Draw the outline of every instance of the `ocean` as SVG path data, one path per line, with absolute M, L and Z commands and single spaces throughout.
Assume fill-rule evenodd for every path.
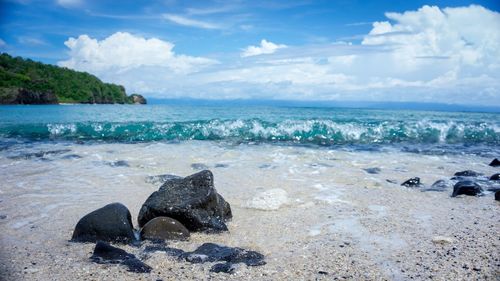
M 191 233 L 190 241 L 169 241 L 167 246 L 190 251 L 204 243 L 209 242 L 252 250 L 264 254 L 267 265 L 255 267 L 239 266 L 232 275 L 208 272 L 213 264 L 193 264 L 170 257 L 163 251 L 145 252 L 145 245 L 117 245 L 154 268 L 144 277 L 149 280 L 342 280 L 402 280 L 430 278 L 444 280 L 491 280 L 498 276 L 500 205 L 494 199 L 494 191 L 500 188 L 500 182 L 488 179 L 499 170 L 488 163 L 500 156 L 500 115 L 496 113 L 453 112 L 272 106 L 108 105 L 60 105 L 56 106 L 0 106 L 0 270 L 7 280 L 136 280 L 142 277 L 115 264 L 99 265 L 88 260 L 96 244 L 69 243 L 75 225 L 84 215 L 109 203 L 120 202 L 129 208 L 134 226 L 138 229 L 137 216 L 143 203 L 161 184 L 161 175 L 187 176 L 205 169 L 212 170 L 217 191 L 231 206 L 233 218 L 228 224 L 229 232 L 219 234 Z M 451 197 L 455 180 L 454 173 L 473 169 L 479 176 L 467 179 L 477 182 L 483 189 L 481 196 L 465 196 Z M 400 184 L 418 176 L 422 185 L 409 187 Z

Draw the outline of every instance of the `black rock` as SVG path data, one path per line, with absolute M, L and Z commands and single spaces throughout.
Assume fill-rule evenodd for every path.
M 483 190 L 482 189 L 480 185 L 473 181 L 460 181 L 454 185 L 454 189 L 451 197 L 455 197 L 459 195 L 463 194 L 471 196 L 476 196 L 481 194 Z
M 99 240 L 107 241 L 128 243 L 133 241 L 135 239 L 130 211 L 123 205 L 119 203 L 113 203 L 107 205 L 88 214 L 79 220 L 75 228 L 71 241 L 76 242 L 95 242 Z
M 163 183 L 169 180 L 174 179 L 181 179 L 182 177 L 170 174 L 162 174 L 164 175 L 160 175 L 150 176 L 146 177 L 145 181 L 148 183 L 156 184 Z
M 103 241 L 97 241 L 93 254 L 90 258 L 93 262 L 101 264 L 119 264 L 124 265 L 128 267 L 128 271 L 132 272 L 141 273 L 149 273 L 152 268 L 138 259 L 132 254 L 128 253 L 120 248 L 114 247 Z
M 212 266 L 210 270 L 210 272 L 219 273 L 227 273 L 231 274 L 235 272 L 236 268 L 234 264 L 227 262 L 225 263 L 218 263 Z
M 453 175 L 456 177 L 477 177 L 483 175 L 482 173 L 478 173 L 474 171 L 470 170 L 464 170 L 466 171 L 457 172 Z
M 496 191 L 495 194 L 495 200 L 500 201 L 500 191 Z
M 194 263 L 215 262 L 220 261 L 224 261 L 230 263 L 244 263 L 248 266 L 258 266 L 266 264 L 264 260 L 264 256 L 258 252 L 252 251 L 248 251 L 244 249 L 235 247 L 235 248 L 224 246 L 219 245 L 212 243 L 205 243 L 192 252 L 186 252 L 184 255 L 185 260 Z
M 416 187 L 421 186 L 420 179 L 419 177 L 413 177 L 415 178 L 411 178 L 401 184 L 402 186 L 411 187 Z
M 489 165 L 489 166 L 496 167 L 500 166 L 500 162 L 496 157 Z
M 370 174 L 379 174 L 381 171 L 381 169 L 377 167 L 372 167 L 374 168 L 368 168 L 362 169 L 366 172 Z
M 208 169 L 180 179 L 172 179 L 164 183 L 159 190 L 151 194 L 142 207 L 139 213 L 138 222 L 140 226 L 144 226 L 147 222 L 156 217 L 163 216 L 169 217 L 178 220 L 190 231 L 197 231 L 218 232 L 228 230 L 225 222 L 232 217 L 230 205 L 216 191 L 213 184 L 213 175 Z
M 228 164 L 218 163 L 217 165 L 216 163 L 214 167 L 217 168 L 226 168 L 230 166 Z
M 488 179 L 490 180 L 499 181 L 500 179 L 500 173 L 497 173 L 493 175 Z
M 174 219 L 167 217 L 157 217 L 147 222 L 141 230 L 141 239 L 162 240 L 187 240 L 190 235 L 189 230 L 178 221 Z

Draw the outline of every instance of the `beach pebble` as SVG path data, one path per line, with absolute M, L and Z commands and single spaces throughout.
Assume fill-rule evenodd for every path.
M 401 184 L 402 186 L 409 187 L 416 187 L 421 186 L 420 179 L 419 177 L 413 177 L 415 178 L 411 178 Z
M 493 175 L 489 178 L 489 180 L 493 180 L 496 181 L 500 180 L 500 173 L 497 173 Z
M 436 236 L 432 238 L 432 242 L 436 244 L 446 244 L 453 243 L 454 241 L 454 239 L 450 237 L 442 236 Z
M 194 251 L 185 253 L 184 256 L 185 260 L 194 263 L 215 262 L 220 261 L 224 261 L 230 263 L 244 263 L 248 266 L 258 266 L 266 264 L 264 260 L 264 256 L 257 252 L 253 251 L 249 251 L 241 248 L 235 247 L 229 247 L 212 243 L 205 243 Z
M 123 242 L 127 243 L 133 241 L 135 238 L 131 219 L 131 215 L 127 207 L 119 203 L 113 203 L 107 205 L 88 214 L 81 218 L 75 227 L 71 241 L 76 242 L 95 242 L 99 240 L 118 242 Z
M 264 210 L 278 210 L 282 206 L 288 202 L 288 196 L 286 191 L 282 189 L 269 189 L 271 190 L 264 191 L 258 194 L 248 201 L 246 202 L 245 207 L 253 209 Z
M 472 196 L 476 196 L 481 194 L 483 190 L 482 189 L 480 185 L 473 181 L 460 181 L 454 185 L 454 189 L 452 194 L 452 198 L 462 194 Z
M 466 170 L 464 171 L 457 172 L 453 175 L 456 177 L 477 177 L 482 175 L 484 174 L 480 173 L 470 170 Z
M 190 235 L 189 230 L 177 220 L 167 217 L 156 217 L 145 224 L 145 225 L 141 230 L 141 239 L 162 240 L 187 240 Z
M 500 191 L 496 191 L 495 194 L 495 200 L 500 201 Z
M 144 226 L 149 221 L 156 217 L 164 216 L 173 218 L 179 221 L 190 231 L 201 231 L 214 232 L 227 231 L 226 221 L 232 217 L 230 205 L 224 199 L 214 188 L 213 179 L 213 174 L 209 170 L 205 170 L 184 178 L 170 180 L 165 182 L 158 191 L 152 193 L 143 205 L 139 213 L 138 220 L 140 226 Z
M 499 161 L 496 157 L 493 161 L 492 159 L 492 162 L 490 162 L 489 166 L 495 167 L 500 166 L 500 159 Z
M 128 253 L 120 248 L 114 247 L 103 241 L 98 241 L 95 246 L 93 254 L 90 258 L 93 262 L 101 264 L 120 264 L 126 266 L 130 272 L 141 273 L 150 273 L 152 268 L 138 259 L 132 254 Z

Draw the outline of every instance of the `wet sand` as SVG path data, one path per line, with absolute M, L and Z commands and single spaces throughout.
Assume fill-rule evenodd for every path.
M 0 269 L 3 280 L 351 280 L 497 280 L 500 275 L 500 203 L 490 194 L 480 197 L 450 197 L 451 189 L 444 192 L 422 192 L 417 188 L 400 187 L 400 183 L 417 175 L 427 187 L 438 179 L 449 179 L 455 172 L 469 169 L 489 175 L 499 171 L 487 165 L 491 158 L 466 155 L 425 155 L 387 150 L 374 152 L 320 149 L 292 146 L 252 145 L 231 145 L 195 141 L 176 144 L 155 143 L 133 144 L 103 144 L 83 145 L 67 143 L 22 145 L 14 146 L 0 152 L 0 227 Z M 194 233 L 188 242 L 167 242 L 172 247 L 190 251 L 207 241 L 262 252 L 266 257 L 267 265 L 256 267 L 239 266 L 235 274 L 209 273 L 212 263 L 195 264 L 179 261 L 160 251 L 145 255 L 140 247 L 117 245 L 140 258 L 154 269 L 150 274 L 131 273 L 119 265 L 99 265 L 89 261 L 95 244 L 68 243 L 77 220 L 86 214 L 109 203 L 121 202 L 130 209 L 135 227 L 138 212 L 143 202 L 160 185 L 146 182 L 146 176 L 162 174 L 191 175 L 204 165 L 214 173 L 216 190 L 232 205 L 233 219 L 228 224 L 230 232 L 222 234 L 206 234 Z M 71 151 L 13 158 L 26 152 L 55 151 L 63 149 Z M 380 174 L 370 174 L 362 169 L 380 167 Z

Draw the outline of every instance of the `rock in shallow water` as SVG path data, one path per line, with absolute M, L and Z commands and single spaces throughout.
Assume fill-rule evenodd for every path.
M 488 179 L 490 180 L 499 181 L 500 179 L 500 173 L 497 173 L 493 175 Z
M 141 208 L 138 218 L 139 225 L 144 226 L 147 222 L 156 217 L 163 216 L 170 217 L 179 221 L 190 231 L 203 231 L 214 232 L 227 231 L 226 221 L 232 217 L 230 205 L 216 191 L 213 184 L 213 174 L 209 170 L 205 170 L 187 177 L 178 179 L 172 179 L 164 183 L 159 190 L 150 195 Z
M 496 191 L 495 194 L 495 200 L 500 201 L 500 191 Z
M 413 177 L 415 178 L 411 178 L 401 184 L 402 186 L 409 187 L 417 187 L 421 186 L 420 179 L 419 177 Z
M 457 182 L 454 186 L 454 189 L 451 197 L 455 197 L 462 194 L 472 196 L 476 196 L 481 194 L 483 190 L 482 189 L 480 185 L 473 181 L 459 181 L 461 182 Z
M 489 166 L 496 167 L 500 166 L 500 159 L 499 161 L 496 157 L 489 165 Z
M 164 174 L 162 175 L 158 175 L 150 176 L 146 177 L 145 181 L 146 183 L 157 184 L 161 183 L 161 184 L 169 180 L 174 179 L 181 179 L 182 177 L 174 175 L 168 174 Z
M 114 247 L 102 241 L 98 241 L 95 247 L 93 254 L 90 258 L 93 262 L 101 264 L 119 264 L 124 265 L 128 267 L 128 271 L 132 272 L 141 273 L 149 273 L 152 268 L 138 259 L 132 254 L 130 254 L 120 248 Z
M 167 217 L 156 217 L 145 224 L 141 231 L 141 239 L 162 240 L 187 240 L 190 235 L 189 230 L 177 220 Z
M 135 238 L 131 219 L 131 215 L 127 207 L 119 203 L 113 203 L 107 205 L 88 214 L 79 220 L 75 228 L 71 241 L 76 242 L 95 242 L 99 240 L 115 242 L 120 242 L 127 243 L 132 242 Z
M 456 177 L 477 177 L 482 175 L 484 174 L 480 173 L 470 170 L 464 170 L 466 171 L 457 172 L 453 175 Z

